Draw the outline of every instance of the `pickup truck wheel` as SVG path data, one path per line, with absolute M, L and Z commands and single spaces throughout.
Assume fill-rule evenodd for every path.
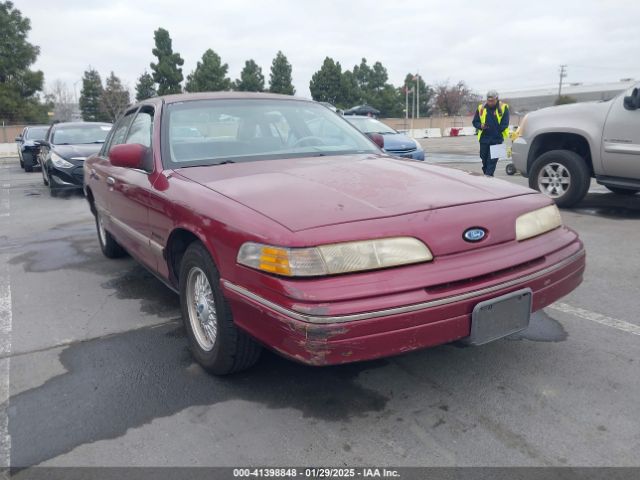
M 111 259 L 123 257 L 126 253 L 125 250 L 121 247 L 106 229 L 102 217 L 98 211 L 95 216 L 96 226 L 98 238 L 101 250 L 106 257 Z
M 187 249 L 181 261 L 179 281 L 182 316 L 192 354 L 204 369 L 216 375 L 225 375 L 247 369 L 257 361 L 262 348 L 246 334 L 235 326 L 229 306 L 223 296 L 220 286 L 220 276 L 214 263 L 206 248 L 199 242 L 193 242 Z
M 33 172 L 34 164 L 34 159 L 32 154 L 23 154 L 23 165 L 25 172 Z
M 605 187 L 615 194 L 626 195 L 633 195 L 639 192 L 640 190 L 634 189 L 629 189 L 617 187 L 607 186 Z
M 545 153 L 536 159 L 532 167 L 529 177 L 529 186 L 553 199 L 559 207 L 570 207 L 582 200 L 588 191 L 590 184 L 590 172 L 583 158 L 574 152 L 567 150 L 553 150 Z

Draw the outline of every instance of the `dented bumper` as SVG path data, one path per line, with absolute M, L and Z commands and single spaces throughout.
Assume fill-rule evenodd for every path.
M 331 365 L 385 357 L 423 348 L 452 342 L 468 336 L 470 332 L 471 312 L 478 303 L 524 288 L 533 290 L 533 311 L 540 310 L 572 291 L 581 283 L 585 267 L 585 253 L 581 243 L 577 241 L 570 245 L 545 257 L 542 264 L 533 265 L 528 270 L 510 278 L 488 279 L 465 290 L 453 285 L 449 291 L 438 291 L 428 301 L 402 305 L 371 311 L 358 311 L 337 315 L 318 314 L 308 308 L 296 309 L 285 307 L 223 279 L 223 287 L 237 325 L 266 346 L 292 359 L 311 365 Z

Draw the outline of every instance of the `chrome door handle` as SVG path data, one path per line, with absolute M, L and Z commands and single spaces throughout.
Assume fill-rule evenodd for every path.
M 115 185 L 116 182 L 114 178 L 110 176 L 109 175 L 106 179 L 107 184 L 112 186 Z

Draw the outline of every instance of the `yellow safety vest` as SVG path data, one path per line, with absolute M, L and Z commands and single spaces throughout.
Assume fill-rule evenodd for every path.
M 500 102 L 495 110 L 496 117 L 499 124 L 503 116 L 505 110 L 509 108 L 508 104 Z M 481 102 L 478 107 L 479 118 L 481 123 L 486 123 L 487 110 Z M 503 139 L 506 140 L 509 134 L 509 130 L 508 125 L 502 132 Z M 479 129 L 477 135 L 478 141 L 481 138 L 483 131 Z

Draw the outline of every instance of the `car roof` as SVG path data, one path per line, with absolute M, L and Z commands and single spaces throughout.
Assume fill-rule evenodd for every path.
M 316 103 L 311 100 L 300 97 L 288 95 L 258 92 L 248 92 L 229 91 L 225 92 L 207 92 L 189 93 L 175 94 L 157 97 L 153 97 L 140 102 L 134 105 L 155 104 L 163 102 L 167 104 L 199 100 L 216 100 L 239 99 L 263 99 L 286 100 L 293 100 L 311 102 Z
M 345 115 L 343 116 L 347 119 L 353 118 L 358 119 L 368 119 L 377 120 L 376 118 L 364 115 Z
M 111 126 L 112 124 L 108 122 L 62 122 L 51 125 L 54 127 L 67 126 L 77 126 L 96 125 Z

